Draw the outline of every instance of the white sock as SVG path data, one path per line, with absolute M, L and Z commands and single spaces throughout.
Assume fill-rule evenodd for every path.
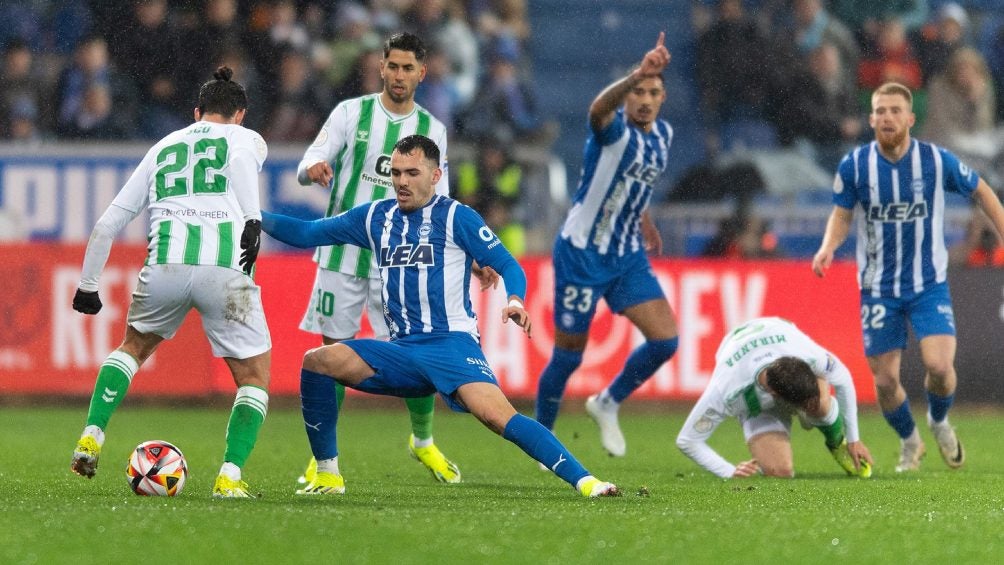
M 220 474 L 226 476 L 230 479 L 234 481 L 241 481 L 241 469 L 233 463 L 229 462 L 224 462 L 221 467 Z
M 608 389 L 604 389 L 598 394 L 597 399 L 598 401 L 604 409 L 613 410 L 619 409 L 620 403 L 616 402 L 610 395 Z
M 414 437 L 414 448 L 420 448 L 428 447 L 434 444 L 433 439 L 431 435 L 429 438 L 421 439 Z
M 581 488 L 584 483 L 588 481 L 593 480 L 596 478 L 592 475 L 588 475 L 578 480 L 575 487 L 576 489 L 577 490 L 581 492 Z
M 338 456 L 329 459 L 321 460 L 317 460 L 317 472 L 324 472 L 338 475 L 340 472 L 338 466 Z
M 85 427 L 81 435 L 81 439 L 82 437 L 89 436 L 93 437 L 100 447 L 102 446 L 105 440 L 105 434 L 103 430 L 99 427 L 95 425 L 90 425 Z

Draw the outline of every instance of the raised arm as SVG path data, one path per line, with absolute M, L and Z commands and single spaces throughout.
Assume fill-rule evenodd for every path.
M 589 109 L 589 120 L 591 128 L 595 131 L 600 131 L 612 122 L 617 110 L 623 103 L 626 96 L 637 83 L 649 77 L 658 76 L 670 61 L 671 55 L 664 45 L 665 33 L 660 31 L 655 47 L 646 53 L 638 67 L 625 77 L 609 85 L 594 99 Z

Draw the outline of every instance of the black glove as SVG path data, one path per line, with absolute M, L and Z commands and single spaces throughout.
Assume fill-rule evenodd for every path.
M 72 303 L 73 309 L 84 314 L 93 315 L 98 313 L 102 307 L 102 303 L 97 292 L 86 292 L 78 288 L 74 296 Z
M 261 221 L 252 219 L 246 221 L 241 237 L 240 246 L 243 251 L 240 258 L 239 263 L 245 273 L 250 275 L 257 258 L 259 252 L 261 240 Z

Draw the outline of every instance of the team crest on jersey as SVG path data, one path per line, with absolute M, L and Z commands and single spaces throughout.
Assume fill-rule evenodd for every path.
M 921 194 L 924 190 L 924 183 L 922 179 L 916 179 L 911 182 L 911 187 L 914 193 Z
M 418 233 L 420 237 L 426 238 L 432 233 L 433 229 L 432 224 L 428 222 L 422 224 L 419 228 Z
M 401 267 L 406 267 L 422 265 L 429 266 L 435 265 L 433 247 L 430 243 L 416 245 L 408 244 L 397 245 L 392 248 L 382 248 L 380 251 L 380 268 Z

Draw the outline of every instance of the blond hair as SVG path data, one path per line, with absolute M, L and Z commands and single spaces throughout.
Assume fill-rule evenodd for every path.
M 913 99 L 910 89 L 901 83 L 893 82 L 886 82 L 875 89 L 872 95 L 873 106 L 876 97 L 882 95 L 900 95 L 907 101 L 911 111 Z

